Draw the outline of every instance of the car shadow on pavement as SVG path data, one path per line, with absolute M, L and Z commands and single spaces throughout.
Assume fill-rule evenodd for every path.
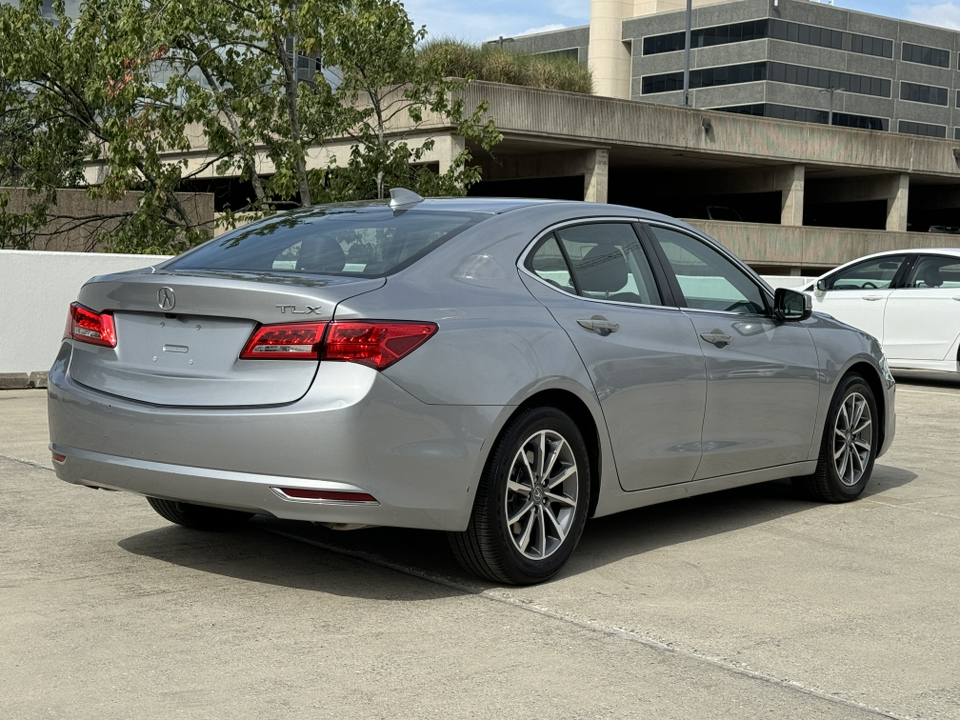
M 371 528 L 341 533 L 315 524 L 257 516 L 245 530 L 226 533 L 210 533 L 169 526 L 135 535 L 120 541 L 119 546 L 129 552 L 179 566 L 246 581 L 361 598 L 397 601 L 418 601 L 480 592 L 495 585 L 478 579 L 461 568 L 450 553 L 444 533 L 400 528 Z M 646 552 L 748 528 L 802 512 L 812 512 L 823 504 L 801 498 L 788 479 L 748 486 L 637 509 L 589 521 L 575 554 L 557 578 L 567 578 Z M 864 498 L 907 484 L 917 475 L 899 468 L 877 464 Z
M 315 526 L 305 523 L 257 518 L 242 530 L 226 532 L 206 532 L 170 525 L 131 536 L 119 541 L 118 545 L 127 552 L 177 566 L 241 581 L 342 596 L 403 602 L 429 600 L 463 595 L 464 591 L 437 583 L 429 583 L 394 571 L 384 566 L 320 548 L 293 537 L 293 533 L 309 536 L 315 532 Z M 413 566 L 430 566 L 425 542 L 417 536 L 430 535 L 442 546 L 433 548 L 433 555 L 448 556 L 442 534 L 394 529 L 376 529 L 362 532 L 384 536 L 369 539 L 372 547 L 377 539 L 386 547 L 401 542 L 413 549 L 408 563 Z M 345 534 L 326 530 L 328 534 L 341 537 Z M 275 534 L 278 529 L 284 536 Z
M 792 485 L 791 480 L 778 480 L 693 497 L 598 518 L 588 522 L 579 546 L 563 574 L 573 574 L 661 548 L 704 539 L 712 536 L 738 531 L 800 513 L 816 511 L 823 503 L 806 499 Z M 877 464 L 862 498 L 907 484 L 916 478 L 916 474 L 899 468 Z

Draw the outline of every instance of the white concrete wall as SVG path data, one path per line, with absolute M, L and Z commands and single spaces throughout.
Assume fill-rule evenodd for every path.
M 779 275 L 764 275 L 760 276 L 775 289 L 780 287 L 798 289 L 808 284 L 817 278 L 814 276 L 801 276 Z
M 93 276 L 150 266 L 168 257 L 164 256 L 0 250 L 0 295 L 5 306 L 0 314 L 0 373 L 28 373 L 48 370 L 60 347 L 69 304 L 75 300 L 82 285 Z

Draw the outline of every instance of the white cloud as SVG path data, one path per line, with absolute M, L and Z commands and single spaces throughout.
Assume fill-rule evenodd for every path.
M 907 19 L 911 21 L 940 27 L 960 30 L 960 5 L 954 2 L 947 2 L 933 5 L 907 4 Z
M 565 29 L 565 25 L 558 23 L 553 23 L 542 26 L 531 28 L 523 31 L 520 35 L 525 35 L 546 32 Z

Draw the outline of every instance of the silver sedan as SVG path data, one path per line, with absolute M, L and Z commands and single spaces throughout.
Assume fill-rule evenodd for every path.
M 789 477 L 808 496 L 833 503 L 853 500 L 865 489 L 875 461 L 895 437 L 894 383 L 877 342 L 867 334 L 812 312 L 808 295 L 770 287 L 723 247 L 681 221 L 635 209 L 597 204 L 507 199 L 429 199 L 398 189 L 391 201 L 321 206 L 258 221 L 151 268 L 92 278 L 70 308 L 66 336 L 48 378 L 51 448 L 58 477 L 74 484 L 141 493 L 165 519 L 191 528 L 230 528 L 258 513 L 349 528 L 380 525 L 447 530 L 452 551 L 465 567 L 497 583 L 535 583 L 557 574 L 572 554 L 588 518 L 727 488 Z

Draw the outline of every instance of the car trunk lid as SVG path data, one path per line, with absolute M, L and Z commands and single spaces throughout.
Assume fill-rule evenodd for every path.
M 166 273 L 147 270 L 95 278 L 81 289 L 79 303 L 97 312 L 113 312 L 118 345 L 114 348 L 76 342 L 70 368 L 72 378 L 87 387 L 131 400 L 166 406 L 209 407 L 235 407 L 286 404 L 301 398 L 309 388 L 318 369 L 317 360 L 238 359 L 241 351 L 259 324 L 331 321 L 338 302 L 385 285 L 384 278 L 358 278 L 247 272 L 214 272 Z

